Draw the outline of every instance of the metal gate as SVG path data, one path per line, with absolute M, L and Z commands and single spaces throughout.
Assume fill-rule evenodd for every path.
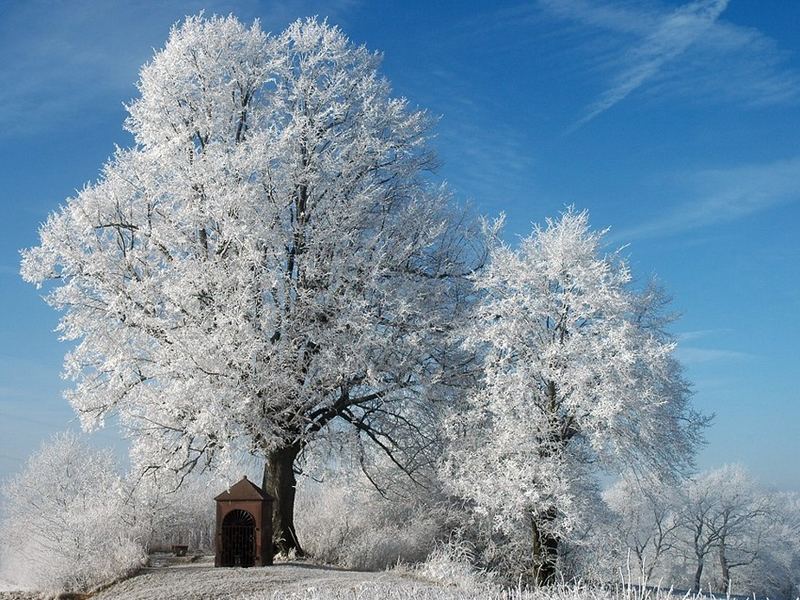
M 250 513 L 244 510 L 233 510 L 225 516 L 222 526 L 222 566 L 229 567 L 237 566 L 250 567 L 255 564 L 255 519 Z

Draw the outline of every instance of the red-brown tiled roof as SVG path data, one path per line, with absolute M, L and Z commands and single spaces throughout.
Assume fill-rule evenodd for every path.
M 265 493 L 262 489 L 249 481 L 245 475 L 241 480 L 219 495 L 214 500 L 219 501 L 252 500 L 257 500 L 270 499 L 269 495 Z

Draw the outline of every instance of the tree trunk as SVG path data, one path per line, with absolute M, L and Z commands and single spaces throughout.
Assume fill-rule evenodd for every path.
M 731 583 L 730 574 L 730 567 L 727 560 L 725 543 L 721 542 L 719 546 L 719 559 L 721 571 L 723 589 L 722 592 L 729 592 Z
M 544 515 L 538 517 L 541 522 L 537 522 L 537 517 L 531 516 L 534 574 L 536 584 L 541 586 L 556 584 L 556 572 L 559 542 L 558 538 L 547 530 L 551 529 L 547 525 L 555 519 L 556 513 L 554 508 L 550 508 Z
M 698 561 L 697 566 L 694 577 L 692 592 L 696 594 L 700 591 L 701 577 L 703 572 L 704 564 L 704 557 L 698 557 Z
M 291 446 L 270 452 L 265 463 L 263 488 L 273 499 L 273 546 L 275 551 L 285 554 L 293 551 L 297 557 L 305 555 L 299 543 L 294 524 L 294 507 L 296 491 L 296 480 L 294 472 L 294 462 L 301 449 L 299 446 Z

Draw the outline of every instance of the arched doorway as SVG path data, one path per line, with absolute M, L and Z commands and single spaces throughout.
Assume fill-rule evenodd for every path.
M 255 519 L 250 513 L 244 510 L 239 509 L 229 512 L 225 517 L 222 524 L 222 539 L 221 566 L 230 567 L 236 566 L 249 567 L 255 565 Z

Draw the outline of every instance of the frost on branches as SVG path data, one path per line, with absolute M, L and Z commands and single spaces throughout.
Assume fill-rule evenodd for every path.
M 737 465 L 728 465 L 705 473 L 693 479 L 686 485 L 679 509 L 680 526 L 677 531 L 687 563 L 695 565 L 691 589 L 695 592 L 700 592 L 704 571 L 712 557 L 716 558 L 719 568 L 719 578 L 715 581 L 717 590 L 730 590 L 732 585 L 732 572 L 752 564 L 766 553 L 770 541 L 782 539 L 778 531 L 781 521 L 778 510 L 770 496 L 759 491 L 756 483 L 742 467 Z
M 434 163 L 425 141 L 430 119 L 390 94 L 389 83 L 378 75 L 379 56 L 353 44 L 337 29 L 314 19 L 296 22 L 277 38 L 263 33 L 257 22 L 248 28 L 234 18 L 191 18 L 172 30 L 167 45 L 143 68 L 126 124 L 136 145 L 116 152 L 97 181 L 66 202 L 40 229 L 41 244 L 23 253 L 22 275 L 37 286 L 53 280 L 46 300 L 64 313 L 59 327 L 65 339 L 80 342 L 65 360 L 65 373 L 76 383 L 67 396 L 87 428 L 99 426 L 114 413 L 132 435 L 134 464 L 145 469 L 167 468 L 184 475 L 199 466 L 223 465 L 241 450 L 266 458 L 265 481 L 275 501 L 275 530 L 279 549 L 300 551 L 293 528 L 294 462 L 306 446 L 331 427 L 353 427 L 365 441 L 377 444 L 411 473 L 434 432 L 425 414 L 435 386 L 447 381 L 450 351 L 444 338 L 464 303 L 465 274 L 475 256 L 465 227 L 451 219 L 447 192 L 431 186 L 422 174 Z
M 560 540 L 567 538 L 583 521 L 597 498 L 596 476 L 599 471 L 616 472 L 630 469 L 645 474 L 673 475 L 689 466 L 705 420 L 690 409 L 688 387 L 673 356 L 674 345 L 664 331 L 663 297 L 652 288 L 639 293 L 632 290 L 628 266 L 614 255 L 604 256 L 601 250 L 602 233 L 590 231 L 587 213 L 569 211 L 521 241 L 518 251 L 501 244 L 492 249 L 490 265 L 474 278 L 484 298 L 467 333 L 467 345 L 483 353 L 484 381 L 468 399 L 468 410 L 450 420 L 451 453 L 446 467 L 455 491 L 470 499 L 508 535 L 525 527 L 531 534 L 533 572 L 540 583 L 553 581 Z
M 6 575 L 17 583 L 47 591 L 85 591 L 97 585 L 130 573 L 142 566 L 146 558 L 136 538 L 138 531 L 125 523 L 125 493 L 121 479 L 116 474 L 111 452 L 90 448 L 74 434 L 58 434 L 30 458 L 23 471 L 4 484 L 2 489 L 3 511 L 0 532 L 4 543 L 0 549 L 0 562 Z
M 602 494 L 613 516 L 600 530 L 594 543 L 603 546 L 605 555 L 613 554 L 607 549 L 617 547 L 622 551 L 616 553 L 614 569 L 624 562 L 629 564 L 631 572 L 638 578 L 637 585 L 646 586 L 654 581 L 653 576 L 668 554 L 674 550 L 677 543 L 676 533 L 682 525 L 676 508 L 683 504 L 682 488 L 688 483 L 682 479 L 677 482 L 643 481 L 628 473 Z

